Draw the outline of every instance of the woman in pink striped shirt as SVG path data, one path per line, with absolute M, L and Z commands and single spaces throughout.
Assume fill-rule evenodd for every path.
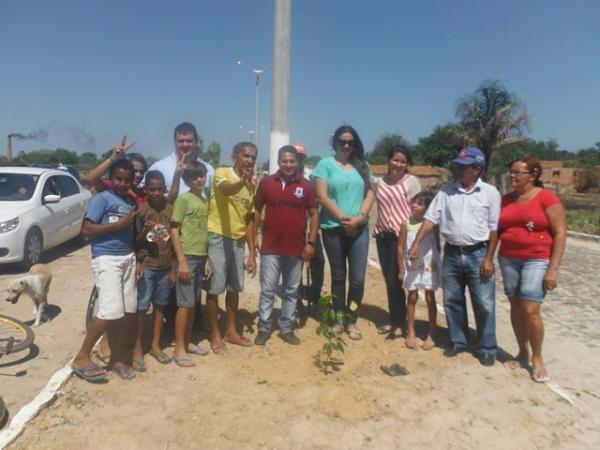
M 388 152 L 388 173 L 382 177 L 377 186 L 376 194 L 377 210 L 377 220 L 374 230 L 379 260 L 386 285 L 390 318 L 390 324 L 378 328 L 379 334 L 387 334 L 387 339 L 394 339 L 402 336 L 406 318 L 406 298 L 399 275 L 399 267 L 397 259 L 397 242 L 402 223 L 406 222 L 411 214 L 410 201 L 421 189 L 418 179 L 409 173 L 409 167 L 412 162 L 412 156 L 408 148 L 402 145 L 398 145 L 391 148 Z

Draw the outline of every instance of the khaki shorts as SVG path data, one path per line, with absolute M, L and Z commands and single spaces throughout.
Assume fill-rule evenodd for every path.
M 208 234 L 208 255 L 213 271 L 208 292 L 210 295 L 219 295 L 226 291 L 238 293 L 243 291 L 244 281 L 244 272 L 245 238 L 236 240 L 212 233 Z
M 92 269 L 98 294 L 97 304 L 98 306 L 96 317 L 103 320 L 116 320 L 124 317 L 125 313 L 135 313 L 137 310 L 137 292 L 135 271 L 136 267 L 136 260 L 135 253 L 123 256 L 104 255 L 96 257 L 92 259 Z

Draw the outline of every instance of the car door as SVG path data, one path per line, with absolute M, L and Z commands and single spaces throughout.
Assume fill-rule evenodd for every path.
M 42 191 L 41 201 L 42 203 L 41 208 L 43 213 L 38 220 L 44 236 L 44 248 L 52 247 L 65 240 L 65 231 L 67 228 L 67 218 L 63 207 L 64 203 L 59 202 L 55 203 L 45 203 L 43 198 L 47 195 L 60 195 L 60 191 L 58 187 L 56 176 L 50 176 L 45 180 Z
M 81 219 L 85 211 L 85 207 L 83 197 L 81 194 L 79 185 L 72 176 L 64 175 L 55 176 L 61 197 L 60 203 L 62 204 L 63 211 L 66 215 L 65 220 L 66 229 L 64 231 L 65 240 L 76 237 L 81 232 Z

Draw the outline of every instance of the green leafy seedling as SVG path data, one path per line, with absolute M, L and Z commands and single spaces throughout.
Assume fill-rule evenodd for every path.
M 318 364 L 325 374 L 328 374 L 330 368 L 335 369 L 339 363 L 335 361 L 333 357 L 334 353 L 344 353 L 346 344 L 339 334 L 334 331 L 335 324 L 342 324 L 346 315 L 343 311 L 336 312 L 333 307 L 333 295 L 327 295 L 319 298 L 318 303 L 320 310 L 319 316 L 320 318 L 319 325 L 316 330 L 316 334 L 322 337 L 325 341 L 318 356 Z

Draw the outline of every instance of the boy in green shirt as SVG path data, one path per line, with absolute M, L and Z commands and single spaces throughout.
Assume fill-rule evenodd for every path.
M 176 290 L 177 310 L 175 321 L 175 350 L 173 360 L 181 367 L 193 367 L 194 363 L 187 353 L 206 355 L 206 351 L 191 342 L 191 338 L 194 314 L 196 305 L 199 301 L 203 284 L 212 274 L 212 270 L 207 258 L 207 238 L 208 202 L 202 197 L 207 171 L 206 167 L 201 162 L 191 162 L 183 174 L 183 180 L 190 188 L 190 192 L 181 195 L 175 202 L 171 219 L 171 238 L 178 265 L 178 274 Z

